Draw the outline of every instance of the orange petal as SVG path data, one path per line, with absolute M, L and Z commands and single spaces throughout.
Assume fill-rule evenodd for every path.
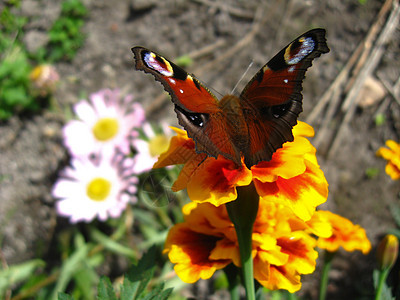
M 285 266 L 271 266 L 269 269 L 269 279 L 265 281 L 261 279 L 256 278 L 260 283 L 262 285 L 268 289 L 272 290 L 283 289 L 288 290 L 291 294 L 301 289 L 301 278 L 299 274 L 290 270 Z M 256 271 L 255 274 L 256 276 Z
M 297 176 L 303 173 L 306 169 L 304 155 L 307 153 L 315 154 L 315 149 L 307 139 L 303 137 L 296 137 L 293 142 L 284 143 L 283 148 L 278 149 L 273 155 L 271 161 L 258 163 L 258 165 L 252 168 L 253 178 L 260 180 L 262 182 L 272 182 L 276 180 L 280 177 L 287 179 Z
M 263 183 L 257 180 L 254 181 L 257 190 L 259 194 L 264 200 L 277 202 L 290 207 L 297 217 L 305 221 L 308 221 L 314 213 L 316 207 L 326 201 L 328 194 L 328 184 L 320 168 L 306 160 L 306 171 L 301 175 L 288 179 L 279 178 L 274 182 L 271 183 L 267 182 Z
M 333 252 L 337 251 L 339 247 L 343 247 L 347 251 L 351 252 L 357 250 L 359 250 L 366 254 L 371 250 L 371 244 L 366 235 L 365 229 L 364 229 L 358 225 L 354 225 L 351 221 L 343 217 L 328 211 L 319 211 L 318 213 L 325 217 L 332 225 L 333 229 L 333 234 L 328 238 L 318 238 L 318 247 Z
M 299 218 L 292 218 L 289 220 L 292 231 L 304 230 L 313 234 L 319 237 L 330 237 L 332 234 L 332 226 L 329 221 L 320 214 L 319 215 L 319 211 L 316 211 L 312 216 L 310 220 L 306 222 L 305 222 Z
M 187 190 L 190 200 L 197 202 L 208 202 L 216 206 L 235 200 L 237 196 L 236 187 L 250 184 L 252 178 L 250 170 L 243 167 L 238 169 L 235 164 L 231 161 L 219 156 L 217 160 L 213 158 L 206 159 L 195 171 L 191 176 L 187 186 Z
M 172 128 L 178 135 L 171 138 L 170 144 L 168 150 L 160 155 L 158 161 L 154 164 L 153 168 L 160 168 L 171 165 L 179 164 L 183 164 L 191 160 L 197 155 L 195 151 L 195 145 L 193 140 L 188 138 L 186 132 L 180 129 L 176 128 Z
M 182 169 L 179 174 L 177 179 L 174 183 L 172 187 L 172 191 L 176 192 L 177 191 L 187 188 L 187 185 L 191 177 L 199 166 L 204 160 L 206 158 L 206 154 L 196 154 L 185 163 Z
M 296 271 L 301 274 L 310 274 L 315 270 L 316 260 L 318 257 L 318 252 L 314 250 L 316 243 L 315 239 L 311 237 L 305 233 L 301 231 L 296 231 L 298 232 L 293 232 L 290 236 L 284 237 L 278 239 L 278 244 L 282 249 L 281 251 L 289 255 L 289 260 L 288 264 L 291 264 Z
M 270 264 L 269 269 L 269 277 L 263 276 L 263 271 L 260 271 L 261 268 L 266 268 L 265 264 L 261 263 L 259 258 L 254 260 L 255 278 L 264 286 L 272 290 L 281 289 L 285 289 L 292 293 L 299 290 L 301 287 L 300 274 L 307 274 L 313 272 L 315 268 L 315 261 L 318 255 L 318 253 L 314 250 L 315 242 L 313 239 L 302 232 L 297 232 L 287 237 L 282 237 L 278 239 L 278 244 L 281 248 L 281 252 L 286 254 L 289 260 L 283 265 L 278 265 Z
M 221 269 L 230 263 L 230 260 L 211 260 L 209 257 L 219 238 L 208 235 L 199 234 L 191 230 L 185 223 L 181 223 L 172 227 L 168 235 L 165 246 L 164 253 L 168 253 L 168 257 L 172 263 L 176 264 L 174 268 L 181 280 L 188 283 L 192 283 L 200 279 L 207 279 L 211 277 L 216 270 Z
M 231 241 L 227 239 L 223 239 L 218 241 L 215 248 L 212 251 L 210 255 L 210 259 L 215 260 L 226 260 L 228 259 L 232 261 L 236 266 L 240 266 L 241 265 L 240 261 L 240 257 L 239 250 L 237 243 Z
M 398 180 L 400 177 L 400 170 L 397 166 L 390 162 L 388 162 L 385 168 L 385 172 L 390 176 L 392 180 Z
M 185 215 L 185 221 L 192 230 L 196 232 L 219 237 L 228 237 L 232 241 L 236 241 L 236 235 L 233 224 L 230 220 L 226 210 L 224 206 L 217 207 L 209 203 L 201 203 L 197 204 L 195 209 L 191 209 L 189 215 Z M 194 202 L 192 202 L 184 206 L 183 210 L 186 211 L 188 206 L 192 207 Z
M 400 153 L 400 144 L 399 144 L 392 140 L 387 140 L 385 144 L 387 144 L 385 145 L 393 151 L 393 152 Z
M 313 137 L 314 135 L 314 131 L 313 127 L 304 122 L 300 121 L 297 121 L 297 125 L 293 127 L 293 131 L 292 129 L 293 134 L 295 137 L 300 136 L 309 137 Z

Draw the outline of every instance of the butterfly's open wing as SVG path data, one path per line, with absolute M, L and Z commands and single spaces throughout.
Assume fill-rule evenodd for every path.
M 273 153 L 286 142 L 293 141 L 292 128 L 297 122 L 297 118 L 302 109 L 302 83 L 306 71 L 311 65 L 313 59 L 330 51 L 325 41 L 325 29 L 313 29 L 300 36 L 283 49 L 266 64 L 253 78 L 247 85 L 240 96 L 241 103 L 249 131 L 249 145 L 248 149 L 243 149 L 246 167 L 250 167 L 261 161 L 269 161 Z
M 155 79 L 161 82 L 165 89 L 171 96 L 180 125 L 184 127 L 188 134 L 195 142 L 197 152 L 203 152 L 216 158 L 219 154 L 240 164 L 240 152 L 232 143 L 226 129 L 226 120 L 221 110 L 218 105 L 218 101 L 215 96 L 194 77 L 178 66 L 159 55 L 149 50 L 142 47 L 134 47 L 132 50 L 134 54 L 136 63 L 135 65 L 136 69 L 144 71 L 153 75 Z

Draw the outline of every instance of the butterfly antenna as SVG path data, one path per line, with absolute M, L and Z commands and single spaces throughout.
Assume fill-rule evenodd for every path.
M 242 75 L 241 77 L 238 81 L 234 87 L 231 92 L 231 94 L 235 94 L 234 93 L 237 88 L 239 84 L 243 79 L 246 75 L 251 67 L 252 67 L 253 63 L 253 61 L 251 61 L 246 70 Z

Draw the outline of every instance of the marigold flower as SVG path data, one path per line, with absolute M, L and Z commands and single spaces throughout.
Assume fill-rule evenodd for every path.
M 106 89 L 90 95 L 90 101 L 83 100 L 74 105 L 74 110 L 79 120 L 73 120 L 67 123 L 63 130 L 64 138 L 64 142 L 71 154 L 76 157 L 88 156 L 92 154 L 97 154 L 101 151 L 103 153 L 108 152 L 113 153 L 116 149 L 123 154 L 129 154 L 132 139 L 138 135 L 134 128 L 140 127 L 146 117 L 144 111 L 140 103 L 132 103 L 133 95 L 128 95 L 122 98 L 118 90 L 112 90 Z
M 114 218 L 119 217 L 129 202 L 135 202 L 137 198 L 133 196 L 137 189 L 136 186 L 138 182 L 137 178 L 132 176 L 126 177 L 122 176 L 123 171 L 120 162 L 113 160 L 109 157 L 99 156 L 97 161 L 81 158 L 74 158 L 70 161 L 71 166 L 66 168 L 61 172 L 60 177 L 53 187 L 52 194 L 58 200 L 56 204 L 57 211 L 59 215 L 70 218 L 70 222 L 74 223 L 82 221 L 89 222 L 96 218 L 102 221 L 106 220 L 110 217 Z
M 376 155 L 383 158 L 388 161 L 386 166 L 385 168 L 385 172 L 390 176 L 392 180 L 398 180 L 400 177 L 400 144 L 399 144 L 392 140 L 387 140 L 385 144 L 389 149 L 382 147 L 377 150 Z
M 248 185 L 253 180 L 258 193 L 262 199 L 284 204 L 291 208 L 297 216 L 304 220 L 309 220 L 313 214 L 317 206 L 326 201 L 328 193 L 328 184 L 323 173 L 320 169 L 315 154 L 316 150 L 305 137 L 314 135 L 312 127 L 302 122 L 298 122 L 293 131 L 295 141 L 286 143 L 274 153 L 271 160 L 267 162 L 261 162 L 250 170 L 243 164 L 240 169 L 231 161 L 219 155 L 217 159 L 210 157 L 203 153 L 196 154 L 194 141 L 188 137 L 185 131 L 178 129 L 174 129 L 178 135 L 172 138 L 168 151 L 161 155 L 154 168 L 159 168 L 174 164 L 185 164 L 172 188 L 175 191 L 186 188 L 190 199 L 199 203 L 208 202 L 216 206 L 235 200 L 237 196 L 236 187 Z
M 312 273 L 315 268 L 315 262 L 318 254 L 314 249 L 316 244 L 315 240 L 302 229 L 313 227 L 294 215 L 292 211 L 283 205 L 266 201 L 260 201 L 257 217 L 253 227 L 252 244 L 252 253 L 254 260 L 254 276 L 262 285 L 270 289 L 285 289 L 291 292 L 295 292 L 301 288 L 301 275 Z M 175 264 L 174 268 L 177 274 L 184 282 L 192 283 L 200 279 L 209 279 L 217 269 L 221 269 L 231 263 L 241 267 L 238 244 L 234 226 L 228 216 L 225 206 L 214 206 L 209 203 L 199 203 L 192 202 L 183 207 L 185 222 L 175 225 L 169 232 L 165 245 L 164 253 L 168 253 L 169 259 Z M 329 227 L 322 226 L 326 229 L 320 230 L 323 235 L 329 235 Z
M 365 229 L 358 225 L 354 225 L 351 221 L 343 217 L 328 211 L 319 210 L 317 213 L 320 217 L 325 218 L 332 225 L 333 231 L 332 235 L 329 237 L 320 237 L 317 242 L 317 246 L 328 251 L 332 252 L 336 252 L 339 248 L 339 247 L 343 247 L 345 251 L 351 252 L 356 250 L 360 250 L 363 254 L 367 254 L 371 248 L 371 244 L 366 235 Z

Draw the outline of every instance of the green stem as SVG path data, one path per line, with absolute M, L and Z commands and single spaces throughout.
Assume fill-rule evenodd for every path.
M 298 299 L 295 293 L 289 293 L 288 291 L 288 299 L 291 300 L 297 300 Z
M 231 264 L 226 267 L 225 267 L 224 271 L 227 277 L 229 285 L 228 286 L 228 290 L 230 294 L 231 298 L 231 300 L 240 300 L 240 293 L 239 289 L 240 279 L 238 275 L 238 269 L 235 265 Z
M 247 297 L 248 300 L 255 300 L 254 274 L 253 273 L 252 244 L 252 238 L 253 226 L 258 210 L 259 198 L 253 182 L 250 185 L 237 188 L 238 195 L 236 200 L 225 204 L 230 218 L 235 227 L 238 241 L 242 268 L 244 285 Z
M 386 268 L 382 270 L 381 270 L 379 274 L 378 286 L 377 287 L 375 296 L 375 300 L 380 300 L 381 298 L 381 294 L 383 289 L 384 283 L 385 285 L 386 280 L 391 268 Z
M 329 272 L 331 268 L 333 257 L 334 257 L 336 252 L 333 252 L 325 251 L 324 256 L 324 265 L 323 267 L 321 279 L 320 286 L 319 300 L 325 300 L 327 291 L 328 282 L 329 276 Z

